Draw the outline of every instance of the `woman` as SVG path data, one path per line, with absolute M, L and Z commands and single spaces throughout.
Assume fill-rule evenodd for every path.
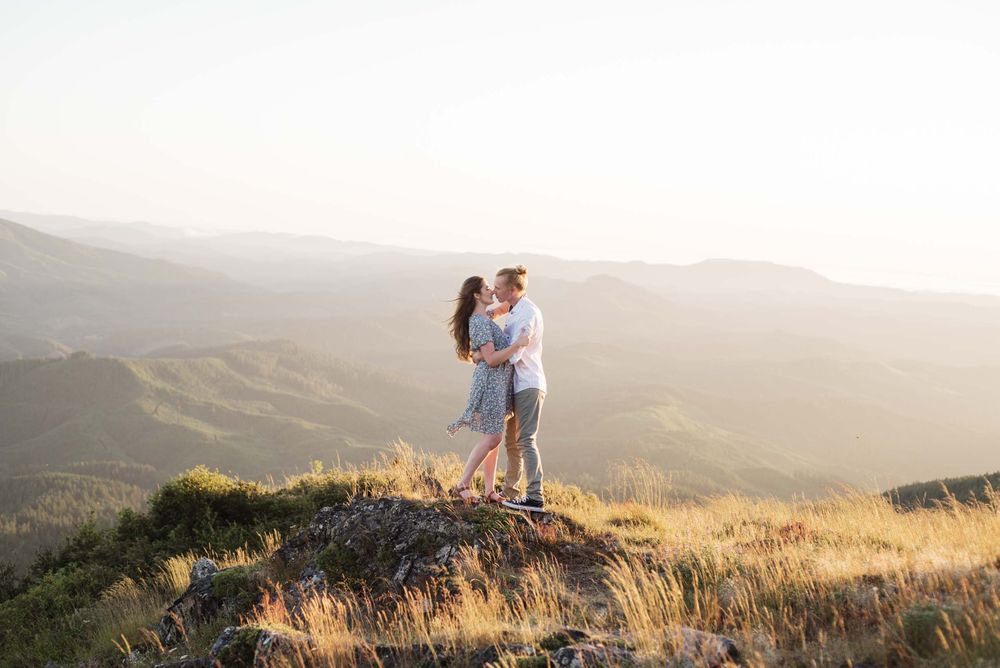
M 459 482 L 448 491 L 468 504 L 478 499 L 471 489 L 472 478 L 479 465 L 483 465 L 487 502 L 500 503 L 504 498 L 494 490 L 498 451 L 505 427 L 505 421 L 513 413 L 512 398 L 513 369 L 508 360 L 519 349 L 528 345 L 530 338 L 522 335 L 512 346 L 503 332 L 491 319 L 500 309 L 490 314 L 486 308 L 494 302 L 494 292 L 483 277 L 475 276 L 465 280 L 456 299 L 456 309 L 449 323 L 459 359 L 470 363 L 473 350 L 478 350 L 483 357 L 474 370 L 467 408 L 461 417 L 446 428 L 451 437 L 464 426 L 483 435 L 470 454 Z

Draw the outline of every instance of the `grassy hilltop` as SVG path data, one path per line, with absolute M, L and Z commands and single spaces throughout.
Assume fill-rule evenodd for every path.
M 314 470 L 268 487 L 197 468 L 167 482 L 152 496 L 145 512 L 123 511 L 112 529 L 82 526 L 60 550 L 37 560 L 28 581 L 12 589 L 8 581 L 0 608 L 0 665 L 61 664 L 118 665 L 128 653 L 134 666 L 205 656 L 225 626 L 239 625 L 233 643 L 219 655 L 224 665 L 242 665 L 256 656 L 264 665 L 370 665 L 375 655 L 384 666 L 450 658 L 452 665 L 475 665 L 474 648 L 493 647 L 496 665 L 544 665 L 555 649 L 583 636 L 610 663 L 659 664 L 683 644 L 678 629 L 685 628 L 731 637 L 746 665 L 995 665 L 1000 659 L 1000 502 L 995 495 L 970 504 L 905 510 L 880 495 L 846 495 L 820 500 L 792 502 L 725 496 L 698 502 L 672 500 L 668 480 L 649 466 L 618 469 L 604 499 L 554 481 L 548 486 L 552 520 L 529 528 L 518 516 L 489 508 L 465 509 L 441 498 L 441 488 L 458 475 L 459 459 L 420 454 L 402 446 L 372 466 Z M 448 571 L 418 587 L 392 587 L 391 546 L 380 544 L 377 535 L 323 545 L 306 566 L 279 558 L 321 507 L 332 506 L 349 515 L 367 499 L 402 497 L 405 507 L 471 528 L 507 548 L 459 549 Z M 188 571 L 199 556 L 209 554 L 225 569 L 211 579 L 211 595 L 219 604 L 212 617 L 187 627 L 177 645 L 165 647 L 152 631 L 168 604 L 188 586 Z M 327 584 L 289 613 L 286 594 L 309 568 L 322 568 Z M 285 650 L 262 655 L 264 637 L 283 637 Z M 376 551 L 356 553 L 366 543 Z M 428 555 L 440 547 L 428 541 Z

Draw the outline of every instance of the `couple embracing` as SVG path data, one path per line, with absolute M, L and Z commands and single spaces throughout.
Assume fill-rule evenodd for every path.
M 448 491 L 468 504 L 479 501 L 499 504 L 512 509 L 539 512 L 544 510 L 543 473 L 536 440 L 542 406 L 546 391 L 546 381 L 541 361 L 543 326 L 541 310 L 527 297 L 527 268 L 519 266 L 498 270 L 492 289 L 485 278 L 477 276 L 466 279 L 456 299 L 456 309 L 449 323 L 459 360 L 475 364 L 467 408 L 460 418 L 448 426 L 447 431 L 451 437 L 464 426 L 483 435 L 470 454 L 459 482 Z M 503 439 L 506 447 L 507 467 L 503 494 L 496 491 L 495 483 L 499 445 Z M 484 472 L 485 495 L 481 500 L 471 488 L 473 476 L 481 464 Z M 522 469 L 527 483 L 525 494 L 521 495 L 519 488 Z M 494 320 L 505 315 L 507 319 L 503 330 Z M 500 306 L 492 308 L 495 297 Z

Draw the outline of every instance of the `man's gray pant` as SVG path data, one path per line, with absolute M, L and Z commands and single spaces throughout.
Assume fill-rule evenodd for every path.
M 507 455 L 507 467 L 505 477 L 504 495 L 512 499 L 520 495 L 518 487 L 522 472 L 522 464 L 527 483 L 526 495 L 534 500 L 545 501 L 542 482 L 543 472 L 536 441 L 541 411 L 545 393 L 536 388 L 529 388 L 514 394 L 514 416 L 507 421 L 505 442 Z

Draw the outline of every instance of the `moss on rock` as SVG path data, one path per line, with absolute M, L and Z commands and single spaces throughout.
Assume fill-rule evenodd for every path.
M 324 571 L 330 581 L 356 580 L 360 560 L 357 554 L 349 547 L 341 544 L 333 543 L 319 552 L 316 557 L 317 568 Z
M 260 565 L 242 566 L 225 569 L 214 575 L 212 579 L 212 594 L 234 609 L 243 610 L 250 608 L 257 599 L 261 585 L 260 572 Z
M 246 626 L 237 630 L 231 642 L 220 649 L 215 658 L 221 665 L 230 668 L 251 668 L 254 664 L 257 642 L 264 629 L 257 626 Z

